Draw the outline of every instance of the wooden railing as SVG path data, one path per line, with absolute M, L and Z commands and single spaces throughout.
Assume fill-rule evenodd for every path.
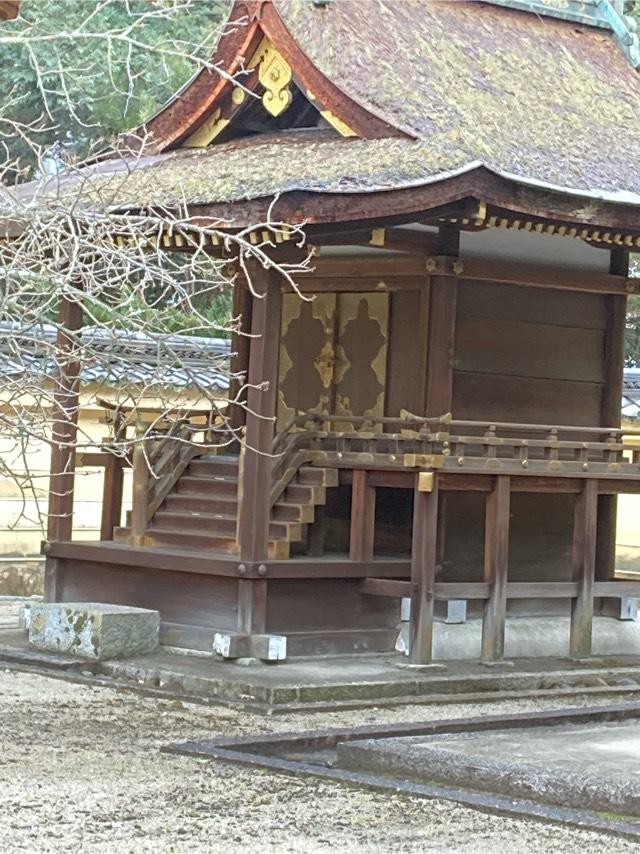
M 640 474 L 640 449 L 634 437 L 640 436 L 640 430 L 625 430 L 618 428 L 547 425 L 455 420 L 448 415 L 437 418 L 421 418 L 409 415 L 402 418 L 370 418 L 341 415 L 314 415 L 297 416 L 277 435 L 274 444 L 273 495 L 281 494 L 299 461 L 343 467 L 364 466 L 389 468 L 442 469 L 474 473 L 528 474 L 579 477 L 627 477 Z M 342 424 L 345 430 L 335 429 Z
M 172 489 L 193 458 L 198 452 L 198 448 L 193 442 L 194 427 L 187 418 L 177 418 L 168 431 L 157 437 L 140 436 L 133 449 L 133 485 L 130 544 L 143 544 L 149 520 Z

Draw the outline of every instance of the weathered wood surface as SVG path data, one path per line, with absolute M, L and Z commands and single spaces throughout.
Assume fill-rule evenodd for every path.
M 56 345 L 57 359 L 53 405 L 52 444 L 49 489 L 47 536 L 48 541 L 71 540 L 73 527 L 73 513 L 77 427 L 79 408 L 80 365 L 76 354 L 78 345 L 74 335 L 81 329 L 83 313 L 80 302 L 64 296 L 60 300 L 58 310 L 58 329 Z
M 489 586 L 489 594 L 484 607 L 481 648 L 481 656 L 482 660 L 495 661 L 502 659 L 504 655 L 504 643 L 509 555 L 510 499 L 510 482 L 508 477 L 497 476 L 493 490 L 487 495 L 486 506 L 484 555 L 484 580 Z
M 415 664 L 427 664 L 431 662 L 432 654 L 434 602 L 437 546 L 438 514 L 438 502 L 439 494 L 437 477 L 431 492 L 418 491 L 416 478 L 412 535 L 411 580 L 410 661 Z
M 597 484 L 592 480 L 586 480 L 582 492 L 576 497 L 574 523 L 572 560 L 574 580 L 577 584 L 577 596 L 572 601 L 570 639 L 570 653 L 573 657 L 586 658 L 591 654 L 594 583 L 596 548 L 597 520 Z
M 373 558 L 374 548 L 375 522 L 375 504 L 376 494 L 375 489 L 367 483 L 367 471 L 363 469 L 353 470 L 350 536 L 350 559 L 354 561 L 368 561 Z

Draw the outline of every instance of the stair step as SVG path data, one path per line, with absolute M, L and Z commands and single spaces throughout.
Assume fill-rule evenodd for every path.
M 328 487 L 333 487 L 338 485 L 338 470 L 334 469 L 309 466 L 302 466 L 298 472 L 296 480 L 299 484 L 310 485 L 314 485 Z
M 204 477 L 187 475 L 183 475 L 178 481 L 176 487 L 176 492 L 181 493 L 213 495 L 224 495 L 236 497 L 238 486 L 237 478 L 229 477 Z
M 195 494 L 191 494 L 187 492 L 174 492 L 168 495 L 160 509 L 175 512 L 188 512 L 235 515 L 237 511 L 237 495 Z
M 199 495 L 184 493 L 173 493 L 168 496 L 160 509 L 175 512 L 190 512 L 234 516 L 237 512 L 237 498 L 233 496 Z M 314 507 L 310 504 L 281 501 L 275 504 L 272 513 L 273 521 L 299 522 L 305 524 L 314 522 Z
M 237 458 L 213 457 L 206 457 L 202 456 L 194 459 L 189 463 L 188 473 L 197 476 L 211 477 L 212 476 L 226 476 L 237 477 L 238 467 L 238 462 Z
M 230 537 L 198 534 L 194 532 L 187 533 L 183 530 L 153 528 L 148 530 L 144 541 L 147 547 L 161 546 L 165 545 L 179 548 L 201 550 L 205 549 L 230 554 L 237 554 L 237 545 L 235 539 Z M 269 541 L 268 548 L 268 557 L 272 559 L 285 560 L 289 558 L 289 543 L 284 540 Z M 114 528 L 114 543 L 127 543 L 130 535 L 130 528 Z
M 209 514 L 204 513 L 172 511 L 163 509 L 158 511 L 153 518 L 149 529 L 151 533 L 159 529 L 170 529 L 184 532 L 189 534 L 193 531 L 203 535 L 224 536 L 235 537 L 237 524 L 236 515 Z M 300 522 L 280 521 L 272 521 L 269 526 L 269 535 L 273 540 L 284 539 L 290 541 L 300 541 L 302 537 L 302 527 Z
M 313 505 L 326 504 L 326 488 L 322 486 L 306 485 L 293 482 L 287 487 L 284 493 L 284 500 L 288 503 L 297 503 Z

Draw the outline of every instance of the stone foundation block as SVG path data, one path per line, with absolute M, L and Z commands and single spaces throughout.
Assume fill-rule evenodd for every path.
M 120 658 L 150 653 L 157 650 L 160 619 L 158 611 L 100 603 L 34 603 L 31 607 L 29 626 L 29 643 L 37 649 L 66 653 L 87 659 L 100 660 Z

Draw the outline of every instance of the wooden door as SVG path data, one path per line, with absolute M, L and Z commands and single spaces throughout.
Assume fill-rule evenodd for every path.
M 340 293 L 337 300 L 336 360 L 333 383 L 334 401 L 333 411 L 337 414 L 346 415 L 379 417 L 384 415 L 388 329 L 388 293 Z
M 278 412 L 278 429 L 282 429 L 296 413 L 308 413 L 377 416 L 384 415 L 386 362 L 388 330 L 388 295 L 383 293 L 326 293 L 317 295 L 311 300 L 304 300 L 296 294 L 284 295 L 279 373 Z M 341 424 L 341 430 L 349 425 Z

